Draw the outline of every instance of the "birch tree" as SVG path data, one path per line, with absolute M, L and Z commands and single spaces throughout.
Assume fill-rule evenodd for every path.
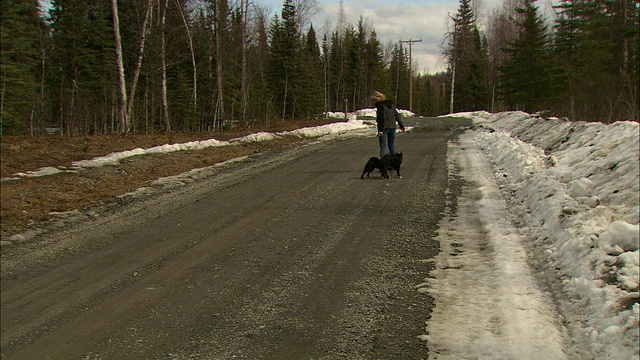
M 247 40 L 248 36 L 247 32 L 248 20 L 248 10 L 249 0 L 241 0 L 242 25 L 241 56 L 241 91 L 242 113 L 242 124 L 246 124 L 247 120 L 247 104 L 248 93 L 247 81 L 248 83 L 247 74 Z
M 117 0 L 112 0 L 111 4 L 115 44 L 116 62 L 118 73 L 119 102 L 118 115 L 120 127 L 120 132 L 125 134 L 128 133 L 130 127 L 127 109 L 128 109 L 127 100 L 126 82 L 125 77 L 120 31 Z
M 214 0 L 214 41 L 215 43 L 214 56 L 216 64 L 216 81 L 217 91 L 216 95 L 213 128 L 222 128 L 221 119 L 224 114 L 223 70 L 222 57 L 221 39 L 225 22 L 223 16 L 223 10 L 220 3 L 220 0 Z
M 153 0 L 148 0 L 145 15 L 143 22 L 141 31 L 138 55 L 135 67 L 133 73 L 133 79 L 130 87 L 128 99 L 127 118 L 131 120 L 133 117 L 133 106 L 135 102 L 135 96 L 138 82 L 142 66 L 143 59 L 146 40 L 148 33 L 149 24 L 151 20 L 153 5 Z
M 167 89 L 167 72 L 165 46 L 165 31 L 166 17 L 168 6 L 168 0 L 159 0 L 159 7 L 161 10 L 160 21 L 161 33 L 160 42 L 161 78 L 162 115 L 164 127 L 166 132 L 171 132 L 171 127 L 169 117 L 169 109 Z
M 174 0 L 175 5 L 178 10 L 184 25 L 188 40 L 192 66 L 192 100 L 193 110 L 196 111 L 197 109 L 197 81 L 198 77 L 197 72 L 197 66 L 196 62 L 194 46 L 189 23 L 185 15 L 184 10 L 182 6 L 178 0 Z

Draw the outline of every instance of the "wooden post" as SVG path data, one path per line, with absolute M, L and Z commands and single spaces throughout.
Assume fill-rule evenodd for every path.
M 415 42 L 423 42 L 421 41 L 423 40 L 420 39 L 416 40 L 401 40 L 400 43 L 408 43 L 409 45 L 409 111 L 413 112 L 412 111 L 412 102 L 413 98 L 412 85 L 413 81 L 412 70 L 412 44 Z
M 344 116 L 344 120 L 347 121 L 348 121 L 348 100 L 346 97 L 344 100 L 345 111 L 344 114 L 345 114 Z

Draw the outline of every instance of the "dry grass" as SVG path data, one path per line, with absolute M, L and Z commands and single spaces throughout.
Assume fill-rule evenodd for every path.
M 113 202 L 116 196 L 150 184 L 155 179 L 182 173 L 192 169 L 208 166 L 230 159 L 287 145 L 301 140 L 293 136 L 261 143 L 230 146 L 194 151 L 184 151 L 168 154 L 148 155 L 132 158 L 117 165 L 85 170 L 77 173 L 66 173 L 34 178 L 25 178 L 15 181 L 3 181 L 1 187 L 1 230 L 3 238 L 50 220 L 53 212 L 62 212 L 87 208 L 98 204 Z M 148 148 L 153 146 L 214 138 L 222 141 L 260 131 L 285 131 L 307 126 L 314 126 L 327 123 L 323 121 L 279 123 L 273 126 L 219 133 L 200 133 L 188 134 L 182 133 L 149 135 L 58 137 L 2 137 L 1 148 L 1 177 L 5 178 L 19 172 L 31 171 L 50 166 L 70 166 L 72 162 L 106 155 L 110 153 L 137 148 Z

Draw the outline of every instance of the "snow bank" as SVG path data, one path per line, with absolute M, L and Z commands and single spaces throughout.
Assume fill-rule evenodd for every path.
M 357 130 L 366 130 L 372 126 L 364 124 L 362 120 L 357 120 L 355 114 L 349 114 L 349 120 L 345 122 L 338 122 L 315 127 L 308 127 L 290 131 L 275 133 L 262 132 L 250 134 L 246 136 L 228 141 L 221 141 L 213 139 L 183 143 L 170 144 L 166 144 L 145 149 L 139 148 L 109 154 L 104 156 L 91 159 L 73 162 L 70 169 L 63 167 L 58 168 L 54 167 L 48 167 L 33 171 L 14 174 L 12 178 L 2 179 L 2 181 L 13 180 L 17 180 L 24 177 L 33 177 L 46 176 L 68 171 L 77 171 L 86 168 L 91 168 L 112 165 L 116 165 L 121 161 L 130 157 L 151 154 L 159 154 L 190 150 L 201 150 L 206 148 L 228 146 L 237 144 L 272 140 L 284 136 L 316 137 L 342 135 Z M 343 112 L 341 118 L 345 118 Z
M 360 120 L 356 120 L 354 116 L 351 116 L 348 121 L 344 122 L 335 123 L 313 127 L 299 129 L 281 133 L 277 133 L 284 135 L 291 135 L 303 137 L 316 137 L 346 133 L 355 130 L 367 129 L 370 127 Z
M 369 108 L 365 109 L 361 109 L 356 111 L 355 114 L 358 118 L 376 118 L 376 109 L 374 108 Z M 401 116 L 404 117 L 412 117 L 416 115 L 412 112 L 404 109 L 397 109 Z
M 496 172 L 514 212 L 521 220 L 520 232 L 528 239 L 531 253 L 531 262 L 551 286 L 574 343 L 569 352 L 582 358 L 610 358 L 625 359 L 638 358 L 639 318 L 638 289 L 639 195 L 639 128 L 636 122 L 618 122 L 608 125 L 599 123 L 569 122 L 554 118 L 545 118 L 520 112 L 508 112 L 496 114 L 478 112 L 453 114 L 471 118 L 478 127 L 476 139 L 482 149 L 489 154 Z
M 74 171 L 103 166 L 116 165 L 121 161 L 130 157 L 151 154 L 158 154 L 189 150 L 199 150 L 212 147 L 219 147 L 246 143 L 272 140 L 284 136 L 315 137 L 325 137 L 329 139 L 333 136 L 343 135 L 358 130 L 370 129 L 372 125 L 367 125 L 361 120 L 356 120 L 360 116 L 375 116 L 375 109 L 363 109 L 346 115 L 347 120 L 315 127 L 308 127 L 291 131 L 275 133 L 261 132 L 228 141 L 221 141 L 213 139 L 183 143 L 166 144 L 146 149 L 138 148 L 110 154 L 101 157 L 73 162 L 70 168 L 62 167 L 48 167 L 22 173 L 16 173 L 10 178 L 5 178 L 1 181 L 17 180 L 26 177 L 36 177 L 52 175 L 62 172 Z M 326 117 L 330 119 L 345 120 L 345 113 L 337 112 L 326 112 Z M 410 111 L 398 109 L 403 116 L 414 116 Z

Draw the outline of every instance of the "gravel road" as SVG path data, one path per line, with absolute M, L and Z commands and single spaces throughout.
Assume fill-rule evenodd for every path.
M 359 179 L 366 160 L 377 153 L 376 137 L 345 139 L 273 151 L 217 170 L 212 176 L 166 194 L 131 204 L 108 216 L 50 235 L 38 248 L 2 263 L 2 359 L 419 359 L 428 357 L 427 345 L 416 337 L 424 332 L 433 299 L 413 288 L 429 275 L 428 259 L 438 254 L 439 244 L 433 240 L 446 203 L 454 201 L 460 187 L 459 180 L 449 178 L 446 163 L 447 142 L 457 134 L 434 121 L 414 119 L 407 122 L 418 127 L 397 137 L 398 148 L 404 155 L 401 178 L 381 179 L 377 172 L 368 179 Z

